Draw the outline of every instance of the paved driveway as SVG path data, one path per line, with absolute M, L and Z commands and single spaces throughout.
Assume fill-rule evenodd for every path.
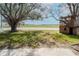
M 6 49 L 0 50 L 0 55 L 4 56 L 8 55 L 9 56 L 75 56 L 75 55 L 72 51 L 72 49 L 66 48 L 36 48 L 38 49 L 25 48 L 22 49 L 22 48 L 18 49 L 8 50 Z

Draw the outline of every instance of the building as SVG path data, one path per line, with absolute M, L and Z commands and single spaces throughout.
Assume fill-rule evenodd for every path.
M 76 20 L 74 20 L 73 16 L 67 16 L 59 18 L 63 21 L 60 21 L 60 32 L 63 33 L 68 34 L 72 34 L 79 35 L 79 16 L 75 16 L 76 18 Z M 66 23 L 65 24 L 65 22 L 66 22 Z

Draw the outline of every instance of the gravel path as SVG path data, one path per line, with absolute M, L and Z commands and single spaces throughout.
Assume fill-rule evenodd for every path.
M 0 55 L 3 56 L 75 56 L 75 55 L 72 51 L 72 49 L 66 48 L 39 48 L 35 49 L 27 48 L 21 48 L 17 49 L 9 50 L 6 49 L 0 50 Z

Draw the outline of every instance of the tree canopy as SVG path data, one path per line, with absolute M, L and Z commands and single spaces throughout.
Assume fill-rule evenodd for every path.
M 41 5 L 42 4 L 30 3 L 2 3 L 4 4 L 0 4 L 0 13 L 7 21 L 11 28 L 11 29 L 12 32 L 16 31 L 16 28 L 19 21 L 31 19 L 31 20 L 36 19 L 44 18 L 42 16 L 43 12 L 42 14 L 43 11 L 41 10 L 43 9 Z

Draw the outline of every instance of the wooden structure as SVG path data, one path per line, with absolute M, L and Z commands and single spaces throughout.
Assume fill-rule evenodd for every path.
M 61 18 L 60 25 L 60 32 L 63 33 L 70 34 L 74 34 L 79 35 L 79 16 L 75 16 L 75 21 L 73 16 L 67 16 L 65 17 L 61 17 L 60 20 Z

